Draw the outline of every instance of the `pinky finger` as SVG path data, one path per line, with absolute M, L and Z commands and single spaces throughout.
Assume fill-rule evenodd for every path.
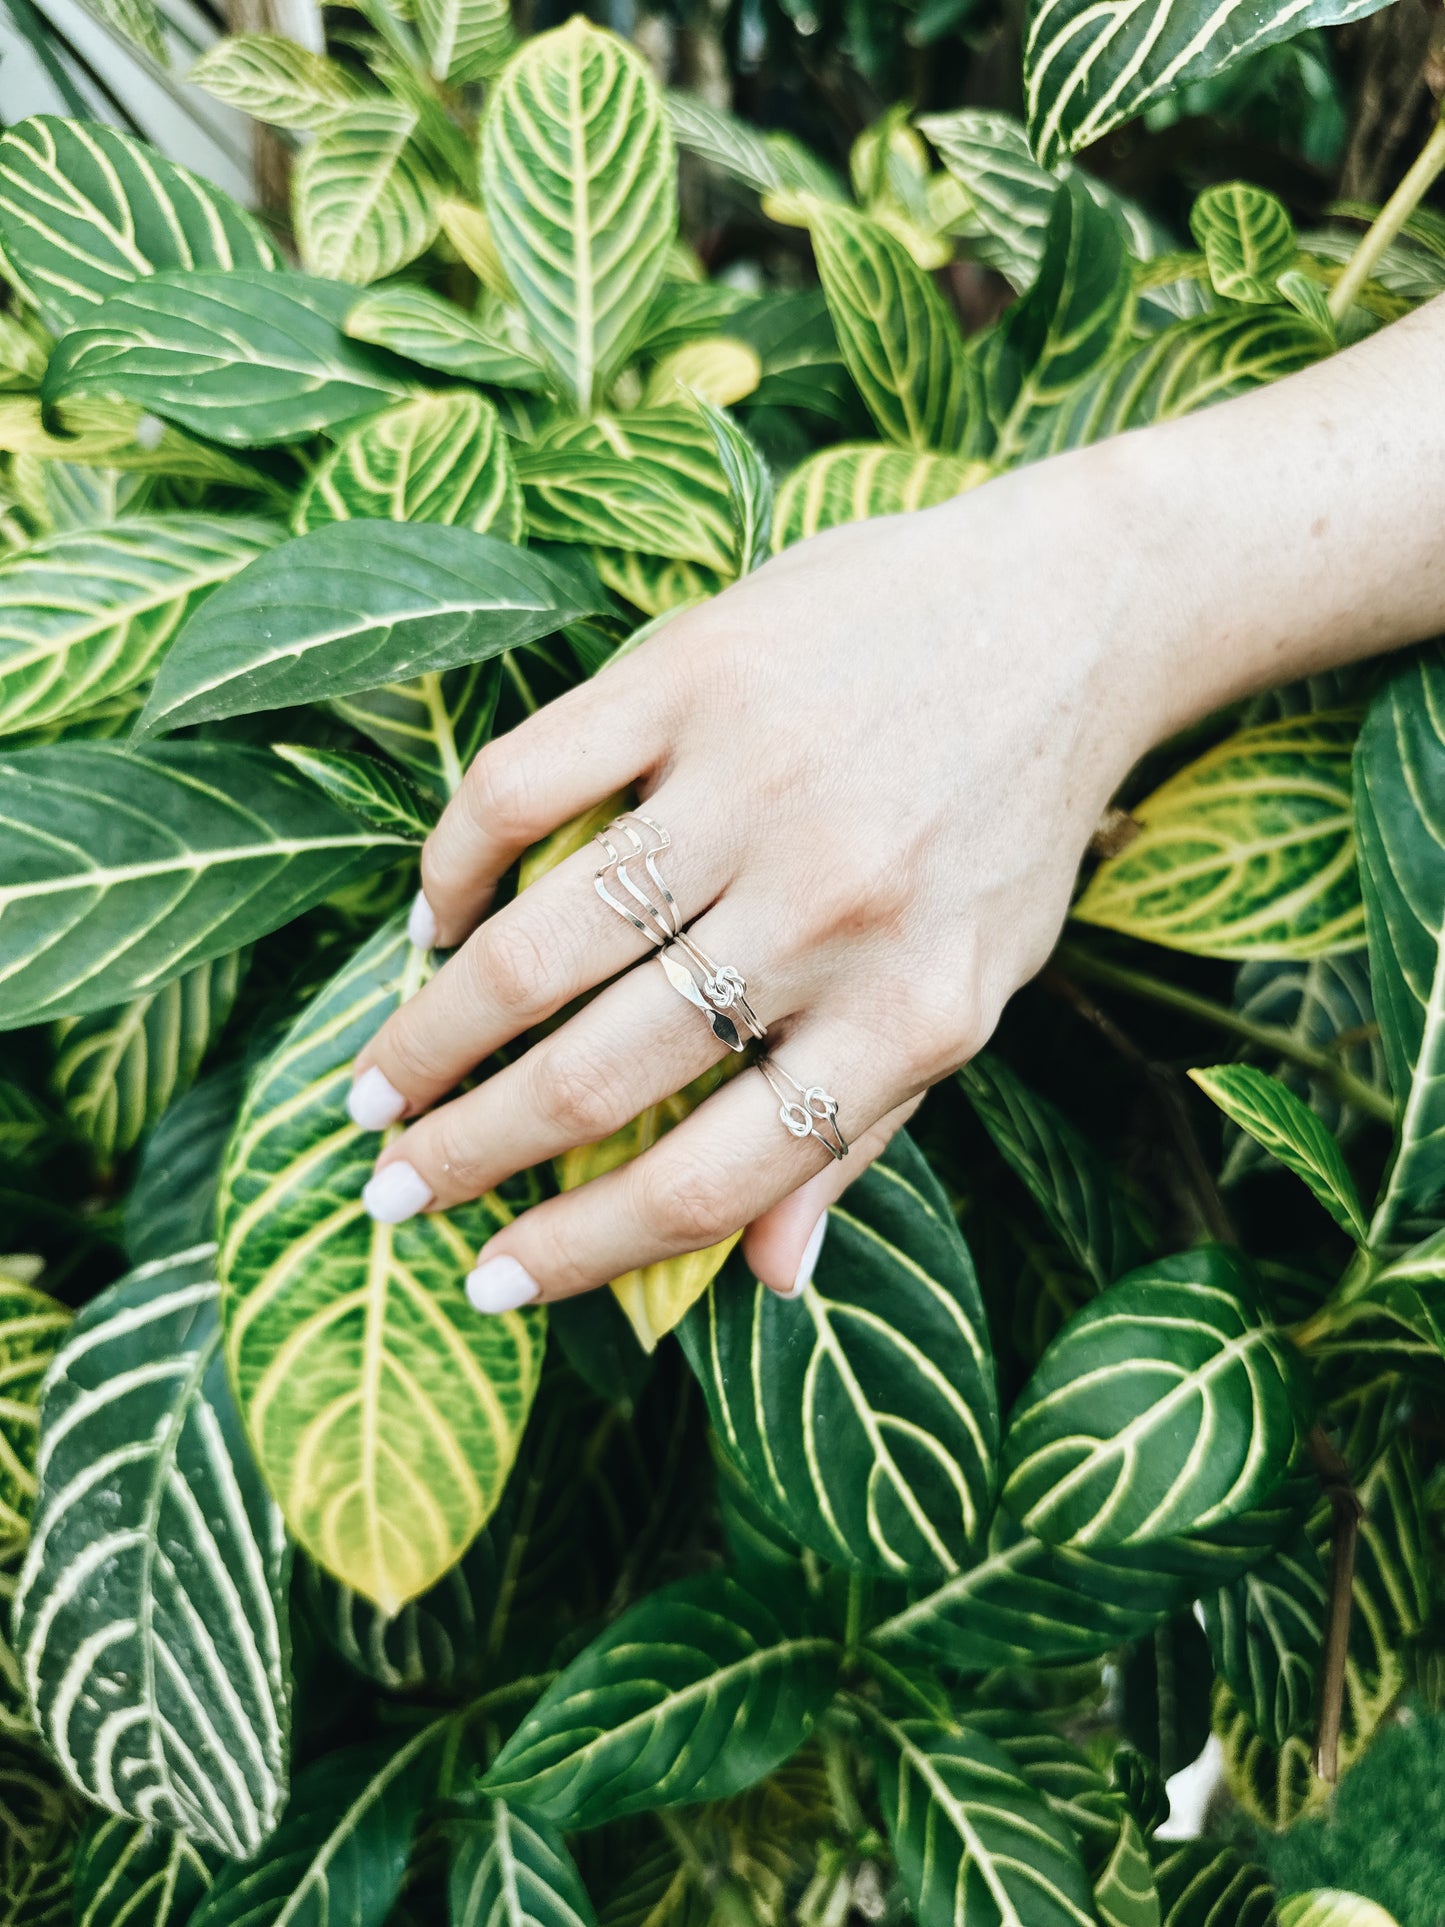
M 849 1157 L 833 1162 L 755 1220 L 744 1233 L 742 1255 L 757 1279 L 781 1297 L 798 1297 L 814 1275 L 827 1227 L 829 1209 L 884 1150 L 922 1102 L 918 1095 L 886 1115 L 850 1147 Z

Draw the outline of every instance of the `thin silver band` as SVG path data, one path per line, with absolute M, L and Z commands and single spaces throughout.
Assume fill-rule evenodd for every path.
M 658 960 L 673 987 L 705 1015 L 717 1039 L 736 1052 L 745 1049 L 749 1039 L 763 1039 L 766 1031 L 748 1001 L 746 980 L 733 965 L 717 966 L 683 929 L 678 906 L 662 875 L 657 861 L 671 846 L 671 836 L 661 825 L 639 812 L 626 812 L 609 822 L 595 837 L 607 860 L 595 875 L 595 888 L 603 902 L 657 948 Z M 629 865 L 641 861 L 652 889 L 651 893 L 630 874 Z M 633 908 L 614 892 L 612 885 L 618 883 L 631 899 Z
M 799 1139 L 812 1137 L 824 1146 L 836 1161 L 846 1157 L 850 1148 L 837 1123 L 838 1103 L 820 1086 L 803 1087 L 775 1058 L 761 1057 L 756 1064 L 780 1102 L 779 1118 L 790 1134 Z

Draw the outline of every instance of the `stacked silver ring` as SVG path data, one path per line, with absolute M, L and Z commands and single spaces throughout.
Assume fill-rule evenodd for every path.
M 594 838 L 607 860 L 595 874 L 595 887 L 601 900 L 656 948 L 658 961 L 672 986 L 704 1014 L 716 1038 L 732 1051 L 743 1051 L 751 1040 L 763 1041 L 767 1032 L 748 1001 L 746 979 L 734 965 L 716 965 L 683 928 L 678 905 L 658 866 L 673 840 L 663 827 L 642 812 L 627 811 L 612 819 Z M 779 1119 L 794 1138 L 814 1137 L 837 1160 L 847 1155 L 849 1147 L 837 1124 L 837 1102 L 819 1086 L 804 1087 L 772 1057 L 760 1057 L 757 1065 L 780 1102 Z M 640 882 L 629 867 L 641 864 L 647 882 Z M 616 886 L 632 901 L 624 901 Z

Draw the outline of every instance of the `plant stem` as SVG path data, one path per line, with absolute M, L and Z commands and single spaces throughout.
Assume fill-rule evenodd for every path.
M 1445 117 L 1440 118 L 1421 151 L 1359 243 L 1339 280 L 1335 284 L 1328 298 L 1329 311 L 1337 322 L 1343 318 L 1387 249 L 1398 236 L 1433 182 L 1445 167 Z
M 1326 1080 L 1341 1099 L 1383 1123 L 1394 1123 L 1394 1105 L 1389 1096 L 1350 1071 L 1330 1050 L 1308 1045 L 1284 1028 L 1251 1020 L 1225 1005 L 1144 972 L 1103 959 L 1083 949 L 1066 946 L 1058 953 L 1061 964 L 1072 974 L 1170 1007 L 1298 1064 Z
M 818 1740 L 824 1763 L 826 1777 L 836 1817 L 846 1838 L 857 1841 L 868 1829 L 868 1823 L 857 1794 L 843 1736 L 829 1723 L 825 1722 L 818 1728 Z
M 845 1628 L 845 1650 L 850 1654 L 856 1651 L 864 1634 L 867 1608 L 871 1598 L 872 1587 L 862 1574 L 850 1572 L 848 1579 Z
M 1333 1514 L 1327 1619 L 1320 1688 L 1320 1707 L 1315 1750 L 1315 1771 L 1329 1785 L 1338 1780 L 1338 1762 L 1352 1606 L 1356 1549 L 1362 1509 L 1347 1465 L 1318 1424 L 1309 1431 L 1306 1443 Z

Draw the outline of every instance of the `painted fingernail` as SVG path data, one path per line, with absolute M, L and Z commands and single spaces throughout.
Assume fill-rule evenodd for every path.
M 828 1215 L 826 1210 L 819 1218 L 808 1237 L 791 1289 L 782 1295 L 792 1299 L 800 1297 L 812 1279 L 828 1225 Z
M 373 1131 L 382 1130 L 397 1120 L 406 1109 L 406 1100 L 379 1068 L 373 1065 L 354 1081 L 348 1096 L 347 1108 L 352 1121 L 362 1129 Z
M 487 1314 L 497 1314 L 512 1311 L 536 1300 L 540 1294 L 538 1284 L 518 1261 L 508 1256 L 500 1256 L 481 1263 L 467 1276 L 465 1288 L 468 1300 L 476 1311 Z
M 413 901 L 408 917 L 407 932 L 410 943 L 416 948 L 428 950 L 436 946 L 438 929 L 436 917 L 423 892 L 419 891 Z
M 434 1194 L 425 1180 L 410 1162 L 400 1158 L 386 1165 L 376 1172 L 362 1189 L 362 1201 L 370 1217 L 380 1223 L 397 1224 L 408 1220 L 433 1202 Z

